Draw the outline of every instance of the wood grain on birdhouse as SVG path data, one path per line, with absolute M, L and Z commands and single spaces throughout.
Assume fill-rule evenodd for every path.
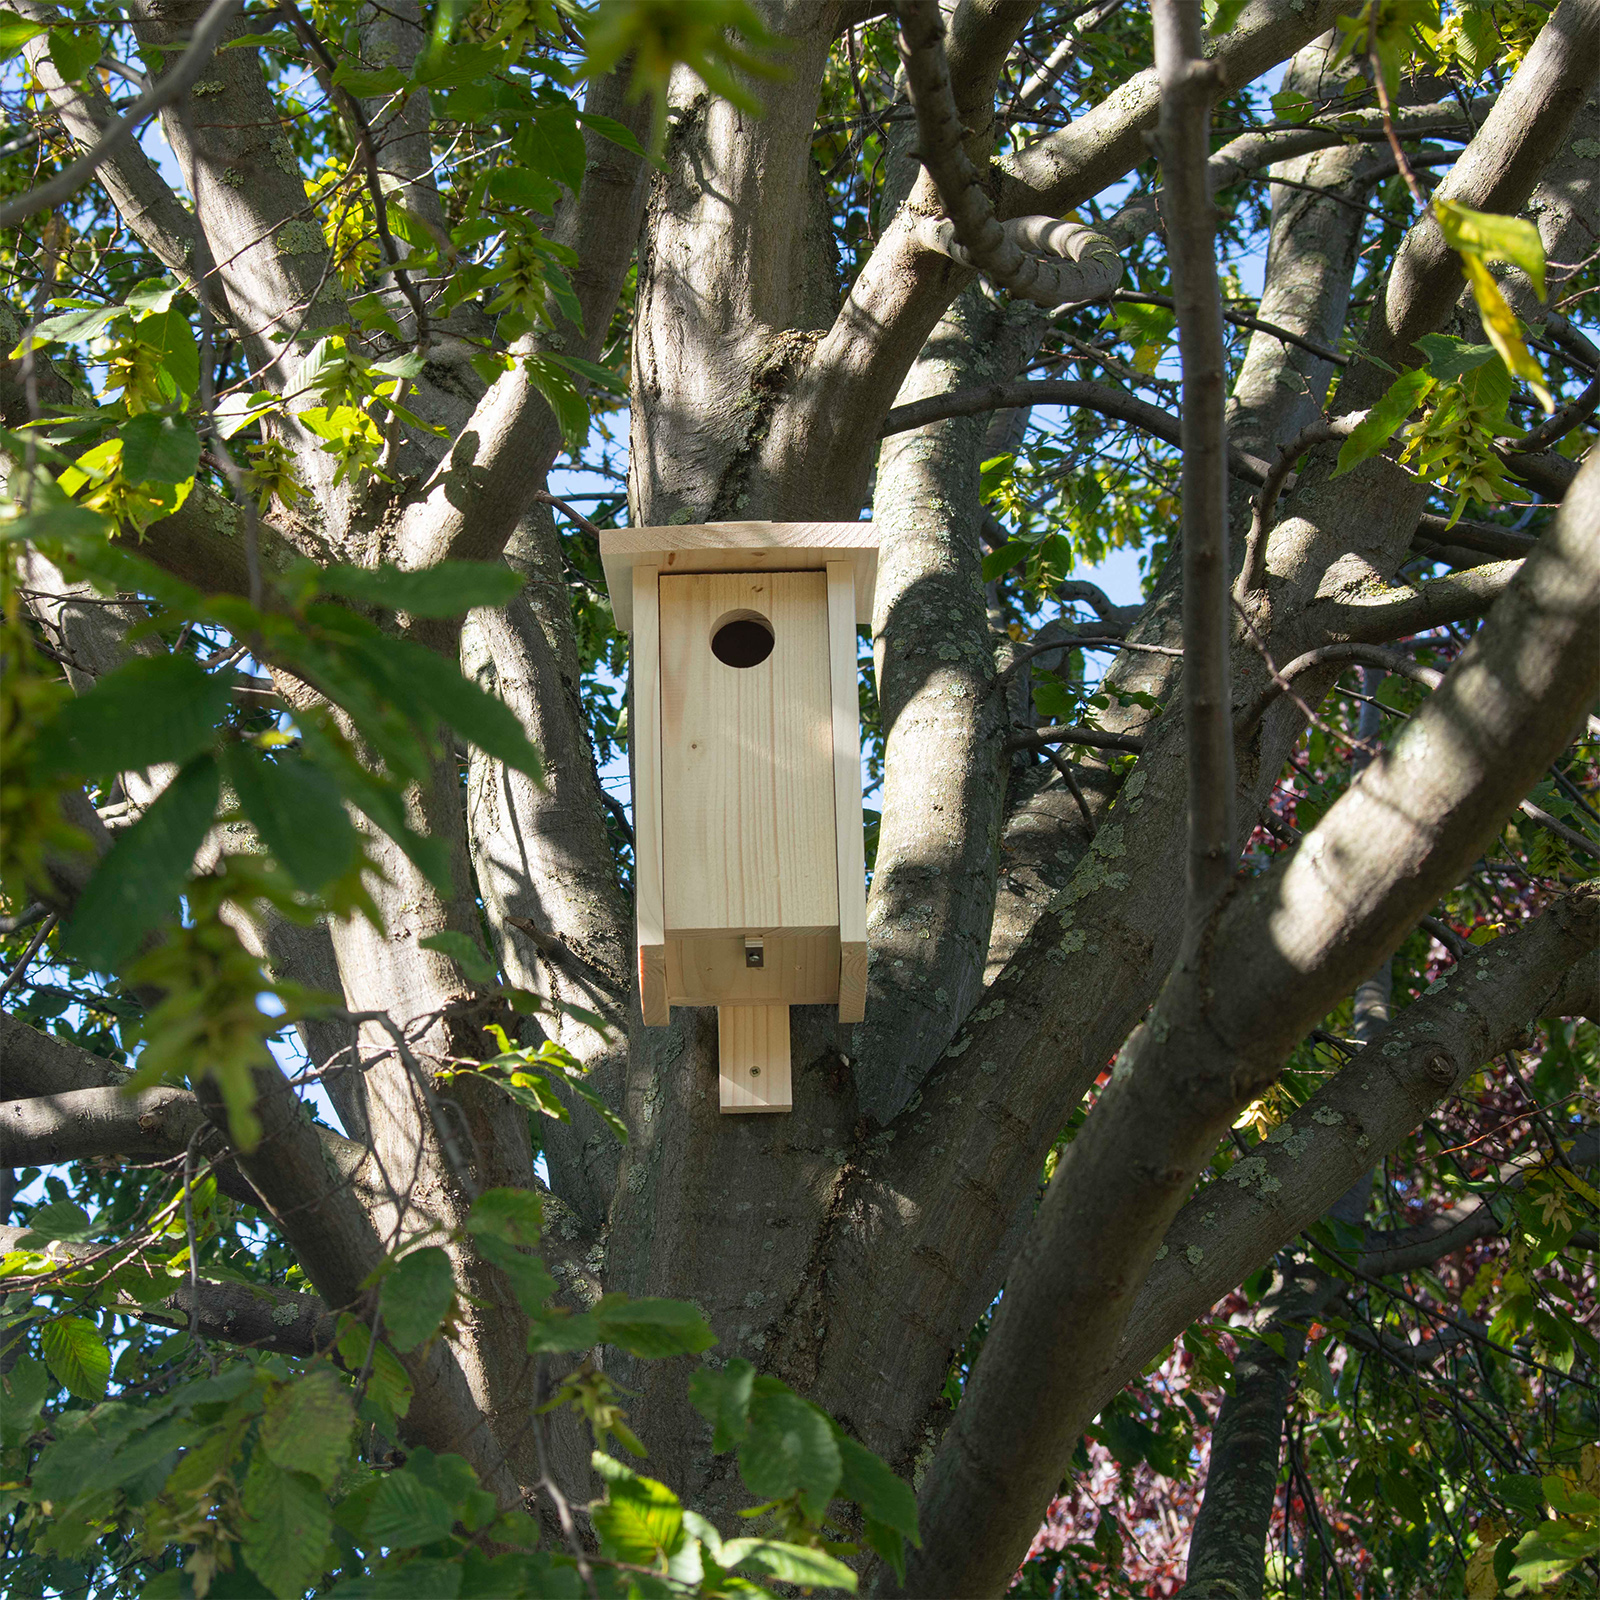
M 632 633 L 630 743 L 633 762 L 635 867 L 641 1008 L 646 1026 L 666 1025 L 672 1005 L 719 1007 L 719 1104 L 724 1113 L 790 1109 L 789 1006 L 833 1003 L 845 1025 L 864 1017 L 867 964 L 857 673 L 857 625 L 870 616 L 878 550 L 871 524 L 737 524 L 605 530 L 600 550 L 618 622 Z

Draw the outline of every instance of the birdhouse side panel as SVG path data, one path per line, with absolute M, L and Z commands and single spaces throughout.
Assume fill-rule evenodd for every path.
M 839 921 L 827 590 L 824 573 L 718 573 L 660 578 L 661 754 L 665 916 L 668 935 L 723 930 L 836 929 Z M 730 620 L 759 623 L 771 636 L 770 653 L 752 665 L 731 665 L 713 653 L 713 639 Z

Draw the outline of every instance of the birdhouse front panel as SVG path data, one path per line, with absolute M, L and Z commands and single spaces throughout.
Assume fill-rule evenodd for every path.
M 666 932 L 669 938 L 718 933 L 766 937 L 781 931 L 837 930 L 839 905 L 826 583 L 824 573 L 665 575 L 659 580 L 661 739 Z
M 724 1112 L 787 1111 L 790 1107 L 789 1006 L 837 1003 L 840 1022 L 860 1021 L 865 1000 L 866 934 L 856 656 L 856 625 L 870 618 L 877 549 L 872 525 L 736 523 L 606 530 L 600 548 L 615 616 L 632 635 L 630 729 L 634 797 L 635 885 L 641 1006 L 645 1025 L 666 1025 L 672 1004 L 719 1008 L 719 1105 Z

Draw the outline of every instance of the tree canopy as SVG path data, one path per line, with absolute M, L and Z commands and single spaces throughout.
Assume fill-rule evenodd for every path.
M 0 1385 L 0 1578 L 8 1594 L 182 1597 L 734 1596 L 811 1591 L 921 1596 L 1576 1596 L 1600 1579 L 1600 1346 L 1596 1326 L 1600 1039 L 1600 0 L 312 0 L 6 0 L 0 12 L 0 475 Z M 880 541 L 874 614 L 859 634 L 870 958 L 865 1021 L 795 1007 L 791 1114 L 720 1116 L 714 1010 L 644 1026 L 635 953 L 628 646 L 606 594 L 598 538 L 607 527 L 866 518 Z

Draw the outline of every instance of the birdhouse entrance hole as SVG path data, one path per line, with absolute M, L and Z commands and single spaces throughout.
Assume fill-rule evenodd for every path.
M 716 659 L 731 668 L 744 669 L 759 665 L 771 655 L 774 647 L 774 636 L 770 622 L 753 609 L 729 612 L 716 623 L 711 638 L 711 650 Z

